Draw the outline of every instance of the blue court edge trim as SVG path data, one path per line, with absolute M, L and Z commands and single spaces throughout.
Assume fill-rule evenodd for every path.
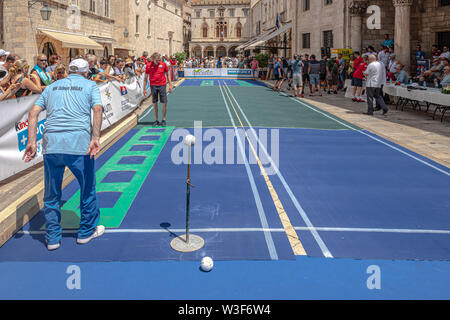
M 209 274 L 199 271 L 199 262 L 120 262 L 98 263 L 77 263 L 80 273 L 80 290 L 71 290 L 66 286 L 72 273 L 68 269 L 74 263 L 48 262 L 21 263 L 17 262 L 0 262 L 0 300 L 17 299 L 54 299 L 59 300 L 106 299 L 209 300 L 232 300 L 251 299 L 255 300 L 350 299 L 365 300 L 390 299 L 450 299 L 450 263 L 434 261 L 383 261 L 377 260 L 327 259 L 298 257 L 293 261 L 216 261 L 214 268 Z M 370 267 L 378 267 L 380 271 L 380 289 L 369 289 Z

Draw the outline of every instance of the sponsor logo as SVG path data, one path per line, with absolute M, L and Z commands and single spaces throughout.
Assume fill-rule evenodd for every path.
M 28 142 L 28 131 L 26 127 L 24 127 L 24 129 L 18 132 L 17 133 L 19 151 L 21 152 L 21 151 L 25 150 L 26 147 Z M 44 120 L 39 121 L 37 125 L 37 131 L 36 140 L 37 142 L 41 140 L 44 132 L 46 119 L 42 119 Z M 16 129 L 17 131 L 17 127 L 16 125 Z
M 112 111 L 112 106 L 109 102 L 104 108 L 104 112 L 106 112 L 104 113 Z
M 228 75 L 252 75 L 252 71 L 250 70 L 228 70 Z
M 209 69 L 203 69 L 199 68 L 201 69 L 194 69 L 193 72 L 195 75 L 213 75 L 213 71 Z
M 128 94 L 127 88 L 125 86 L 121 86 L 120 89 L 122 97 L 123 96 Z
M 111 101 L 111 91 L 110 93 L 109 89 L 108 87 L 105 91 L 105 93 L 106 97 L 108 97 Z
M 129 99 L 125 99 L 127 100 L 121 101 L 121 110 L 124 111 L 128 109 L 132 108 L 132 106 L 129 101 Z
M 28 127 L 28 120 L 27 120 L 24 122 L 20 121 L 16 122 L 15 127 L 16 132 L 24 129 Z

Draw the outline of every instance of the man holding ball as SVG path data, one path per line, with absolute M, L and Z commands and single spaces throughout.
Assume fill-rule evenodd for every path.
M 167 64 L 161 61 L 161 55 L 155 52 L 152 56 L 152 60 L 147 66 L 144 79 L 144 96 L 148 95 L 146 90 L 147 86 L 147 82 L 150 81 L 151 92 L 152 96 L 153 107 L 155 115 L 155 122 L 151 125 L 156 126 L 166 126 L 167 99 L 166 86 L 168 79 L 169 85 L 169 93 L 173 92 L 172 91 L 172 84 L 171 79 L 168 73 L 169 71 Z M 158 99 L 163 105 L 163 117 L 161 124 L 158 120 Z

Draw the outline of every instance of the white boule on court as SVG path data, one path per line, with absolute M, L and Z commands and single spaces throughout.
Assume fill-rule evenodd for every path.
M 214 263 L 211 257 L 204 257 L 201 262 L 201 267 L 202 271 L 207 272 L 211 271 L 213 269 Z
M 184 143 L 189 146 L 194 145 L 195 145 L 195 137 L 192 135 L 187 135 L 184 140 Z

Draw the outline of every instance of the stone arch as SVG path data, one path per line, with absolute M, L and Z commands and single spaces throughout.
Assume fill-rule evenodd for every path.
M 238 47 L 236 46 L 231 46 L 228 50 L 228 56 L 231 57 L 236 57 L 238 53 L 236 49 Z
M 217 52 L 216 56 L 219 57 L 223 57 L 227 56 L 227 48 L 226 50 L 225 46 L 218 46 L 217 48 Z
M 198 45 L 194 47 L 192 51 L 193 57 L 197 58 L 201 58 L 202 56 L 202 50 L 201 46 Z
M 206 46 L 204 50 L 204 57 L 209 57 L 214 56 L 214 50 L 213 46 Z

